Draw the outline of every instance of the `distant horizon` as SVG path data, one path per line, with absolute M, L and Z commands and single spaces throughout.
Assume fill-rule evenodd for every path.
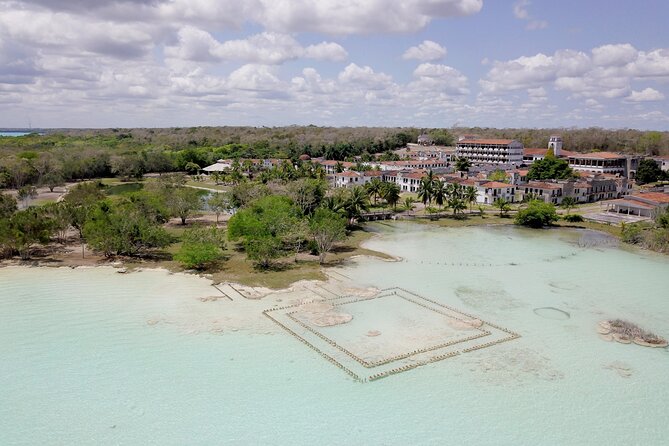
M 362 125 L 358 126 L 348 125 L 336 125 L 296 124 L 269 126 L 267 125 L 240 125 L 226 124 L 224 125 L 179 125 L 160 127 L 47 127 L 0 127 L 0 132 L 34 132 L 43 131 L 72 130 L 106 130 L 125 129 L 129 130 L 138 129 L 159 129 L 163 130 L 172 129 L 195 128 L 277 128 L 304 127 L 331 128 L 335 129 L 348 128 L 376 128 L 383 129 L 406 128 L 431 130 L 436 129 L 451 130 L 479 128 L 485 130 L 566 130 L 564 131 L 577 130 L 598 129 L 608 131 L 624 131 L 626 130 L 644 132 L 653 132 L 668 133 L 669 130 L 651 129 L 642 129 L 629 127 L 609 128 L 598 126 L 587 126 L 583 127 L 573 126 L 543 127 L 503 127 L 481 126 L 436 127 L 409 125 L 400 126 Z

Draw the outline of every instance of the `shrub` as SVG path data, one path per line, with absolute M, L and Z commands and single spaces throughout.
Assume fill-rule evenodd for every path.
M 515 224 L 536 228 L 540 228 L 551 224 L 559 219 L 553 204 L 544 202 L 539 200 L 534 200 L 529 202 L 527 208 L 520 210 L 517 214 L 515 220 Z
M 563 219 L 568 222 L 574 223 L 579 222 L 583 222 L 584 220 L 583 216 L 579 214 L 567 214 L 563 216 Z

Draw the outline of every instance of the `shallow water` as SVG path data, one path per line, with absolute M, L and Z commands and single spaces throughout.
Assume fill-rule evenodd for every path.
M 617 316 L 669 338 L 669 304 L 666 293 L 669 262 L 666 257 L 616 247 L 591 233 L 565 230 L 533 231 L 507 227 L 442 229 L 401 223 L 373 225 L 380 234 L 366 246 L 400 256 L 399 263 L 363 258 L 332 273 L 345 286 L 401 287 L 519 333 L 521 338 L 413 369 L 375 382 L 358 383 L 261 315 L 270 301 L 203 302 L 198 298 L 217 294 L 205 279 L 153 270 L 122 275 L 111 269 L 1 268 L 0 274 L 0 445 L 120 444 L 165 445 L 202 444 L 375 444 L 394 445 L 465 444 L 488 445 L 513 444 L 664 444 L 669 433 L 664 413 L 669 396 L 669 351 L 601 341 L 596 333 L 596 321 Z

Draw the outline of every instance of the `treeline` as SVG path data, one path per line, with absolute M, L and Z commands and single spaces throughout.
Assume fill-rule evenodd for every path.
M 222 158 L 277 158 L 295 161 L 303 154 L 337 160 L 350 160 L 358 156 L 365 162 L 380 152 L 387 159 L 392 159 L 391 151 L 415 141 L 424 130 L 415 128 L 339 128 L 310 126 L 302 127 L 206 127 L 146 129 L 65 130 L 25 136 L 0 138 L 0 187 L 19 188 L 27 184 L 54 187 L 65 181 L 88 179 L 115 175 L 124 178 L 140 178 L 144 173 L 197 170 Z M 475 134 L 481 137 L 509 138 L 519 140 L 527 147 L 546 147 L 551 134 L 562 134 L 565 149 L 576 151 L 617 151 L 650 155 L 669 154 L 669 132 L 628 130 L 582 129 L 513 129 L 457 128 L 453 129 L 426 129 L 425 131 L 437 145 L 454 145 L 460 134 Z
M 644 131 L 632 129 L 622 129 L 614 130 L 595 127 L 587 128 L 521 129 L 500 129 L 476 127 L 472 128 L 460 128 L 450 129 L 453 135 L 474 134 L 483 137 L 494 138 L 515 139 L 523 143 L 524 147 L 530 148 L 534 147 L 541 148 L 547 147 L 550 135 L 560 135 L 563 140 L 563 146 L 565 150 L 580 152 L 601 151 L 607 151 L 646 155 L 669 155 L 669 132 L 651 131 Z

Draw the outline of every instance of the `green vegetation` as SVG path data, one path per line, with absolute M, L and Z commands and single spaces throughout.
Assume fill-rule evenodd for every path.
M 494 170 L 487 175 L 487 179 L 491 181 L 503 182 L 504 183 L 508 182 L 508 180 L 507 173 L 503 170 Z
M 631 244 L 635 244 L 654 251 L 665 253 L 669 253 L 669 207 L 656 216 L 653 223 L 646 222 L 627 224 L 622 224 L 621 233 L 621 237 L 624 242 Z
M 662 171 L 658 163 L 651 159 L 645 159 L 640 161 L 637 169 L 636 176 L 636 180 L 638 184 L 642 184 L 651 183 L 662 180 L 669 180 L 669 174 Z
M 568 179 L 574 177 L 574 172 L 569 166 L 567 161 L 556 157 L 547 155 L 544 159 L 538 160 L 531 164 L 527 177 L 530 180 L 562 179 Z
M 338 213 L 326 208 L 320 208 L 315 212 L 310 221 L 309 227 L 310 233 L 316 244 L 319 255 L 319 263 L 324 263 L 326 254 L 331 251 L 334 243 L 344 239 L 346 235 L 346 222 Z
M 215 227 L 195 227 L 185 230 L 181 237 L 181 246 L 178 252 L 174 255 L 174 259 L 178 261 L 186 268 L 202 270 L 211 267 L 224 258 L 225 240 L 225 235 L 223 231 Z
M 539 200 L 534 200 L 529 202 L 526 208 L 519 210 L 515 218 L 515 224 L 526 226 L 533 228 L 540 228 L 551 225 L 559 219 L 554 205 L 550 203 L 546 203 Z
M 106 257 L 110 257 L 118 255 L 135 256 L 146 255 L 154 249 L 167 247 L 172 241 L 168 233 L 151 216 L 146 214 L 137 206 L 131 200 L 106 200 L 99 202 L 85 223 L 83 229 L 84 238 L 93 249 L 100 252 Z
M 572 223 L 579 223 L 584 221 L 584 217 L 578 214 L 565 214 L 562 218 L 566 221 Z

